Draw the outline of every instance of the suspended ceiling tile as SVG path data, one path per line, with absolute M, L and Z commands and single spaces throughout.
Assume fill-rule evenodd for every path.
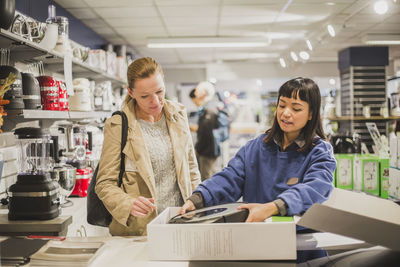
M 108 27 L 102 27 L 100 28 L 95 28 L 94 30 L 101 35 L 111 35 L 115 36 L 117 34 L 112 28 Z
M 88 8 L 71 8 L 66 10 L 71 13 L 75 17 L 79 19 L 94 19 L 98 17 L 97 15 L 92 9 Z
M 196 0 L 155 0 L 156 5 L 161 6 L 203 6 L 207 5 L 208 6 L 212 6 L 219 5 L 219 1 L 213 0 L 200 0 L 202 1 Z
M 84 1 L 80 0 L 55 0 L 55 2 L 61 6 L 66 9 L 71 8 L 75 8 L 88 7 L 88 6 Z
M 162 27 L 154 27 L 152 26 L 148 27 L 132 26 L 129 26 L 125 27 L 119 27 L 115 28 L 116 31 L 121 34 L 132 35 L 139 34 L 137 35 L 142 34 L 148 36 L 155 36 L 166 33 L 164 28 Z
M 274 22 L 275 18 L 275 16 L 241 16 L 239 20 L 237 16 L 222 16 L 220 21 L 220 25 L 237 25 L 256 24 L 266 24 Z
M 161 27 L 162 23 L 159 17 L 145 17 L 141 18 L 133 17 L 125 17 L 121 18 L 111 18 L 105 19 L 107 23 L 114 27 L 125 27 L 134 26 L 132 27 L 139 26 L 152 27 L 156 26 L 157 27 Z
M 112 1 L 108 0 L 84 0 L 86 3 L 92 7 L 124 7 L 143 6 L 151 6 L 153 5 L 152 1 L 146 0 L 116 0 Z
M 210 17 L 217 16 L 218 14 L 218 8 L 215 6 L 159 6 L 159 8 L 158 8 L 160 12 L 163 17 L 189 17 L 187 16 L 194 17 Z
M 95 19 L 83 19 L 82 22 L 90 28 L 94 29 L 97 28 L 105 27 L 109 27 L 109 25 L 103 21 L 104 20 L 97 18 L 93 18 Z
M 280 4 L 284 4 L 288 2 L 287 0 L 224 0 L 223 3 L 225 5 L 260 5 L 271 4 L 275 4 L 279 3 Z
M 139 6 L 141 7 L 136 7 L 114 8 L 96 8 L 94 9 L 101 17 L 106 18 L 112 18 L 133 17 L 156 17 L 159 15 L 154 7 L 143 7 Z
M 247 6 L 224 6 L 222 9 L 221 16 L 237 16 L 237 17 L 239 21 L 242 16 L 273 16 L 277 14 L 275 13 L 280 11 L 282 7 L 282 5 L 272 4 L 271 5 L 267 5 Z
M 168 27 L 168 33 L 172 36 L 216 36 L 217 34 L 216 28 L 215 27 L 201 26 L 203 27 L 183 26 L 178 27 L 174 26 L 172 27 Z
M 217 26 L 218 20 L 216 16 L 212 17 L 211 16 L 207 17 L 189 17 L 191 16 L 179 17 L 166 16 L 164 17 L 163 18 L 164 22 L 169 26 L 176 26 L 189 25 L 195 27 L 201 26 L 203 25 L 208 26 L 212 25 L 215 27 Z

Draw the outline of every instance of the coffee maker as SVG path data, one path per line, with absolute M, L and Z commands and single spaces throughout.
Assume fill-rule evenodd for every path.
M 55 218 L 59 216 L 61 211 L 59 197 L 59 187 L 57 183 L 51 179 L 49 171 L 51 165 L 50 154 L 50 148 L 51 140 L 50 135 L 43 132 L 41 128 L 27 127 L 16 129 L 14 133 L 17 137 L 17 141 L 19 152 L 18 160 L 19 170 L 16 183 L 9 187 L 9 207 L 8 220 L 46 220 Z

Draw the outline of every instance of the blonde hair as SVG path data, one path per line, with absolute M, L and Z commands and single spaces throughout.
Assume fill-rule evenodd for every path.
M 199 93 L 201 94 L 205 93 L 205 102 L 207 102 L 211 100 L 214 96 L 215 92 L 215 88 L 213 84 L 212 83 L 207 81 L 202 81 L 204 82 L 201 82 L 197 85 L 195 90 Z
M 137 59 L 130 64 L 127 70 L 127 79 L 130 90 L 133 90 L 135 82 L 138 80 L 144 79 L 149 77 L 157 72 L 161 74 L 163 77 L 163 71 L 161 66 L 153 59 L 149 57 L 143 57 L 145 58 L 141 58 Z M 129 102 L 132 99 L 128 93 L 123 104 L 125 104 Z

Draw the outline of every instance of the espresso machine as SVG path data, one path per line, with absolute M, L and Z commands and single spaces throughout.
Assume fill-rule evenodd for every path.
M 51 167 L 50 151 L 51 137 L 40 128 L 28 127 L 16 129 L 14 133 L 17 137 L 17 144 L 19 151 L 18 160 L 19 170 L 16 183 L 9 187 L 9 207 L 8 220 L 46 220 L 55 218 L 59 216 L 61 211 L 59 197 L 59 184 L 51 179 L 49 171 Z

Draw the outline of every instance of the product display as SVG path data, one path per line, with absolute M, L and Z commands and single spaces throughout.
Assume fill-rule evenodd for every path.
M 40 88 L 38 80 L 30 73 L 21 73 L 22 77 L 22 86 L 23 96 L 22 96 L 24 103 L 25 108 L 28 109 L 41 109 L 41 99 Z
M 9 207 L 8 220 L 48 220 L 56 217 L 60 215 L 59 188 L 57 182 L 51 180 L 50 175 L 50 146 L 51 140 L 49 135 L 44 132 L 39 128 L 28 127 L 16 129 L 14 133 L 18 139 L 19 156 L 18 161 L 20 168 L 17 178 L 17 182 L 9 187 L 9 193 L 10 199 L 8 209 Z
M 178 215 L 170 219 L 168 223 L 172 224 L 187 223 L 227 223 L 244 222 L 248 215 L 248 209 L 243 209 L 239 210 L 236 208 L 244 203 L 231 203 L 229 204 L 217 205 L 188 212 L 182 215 Z

